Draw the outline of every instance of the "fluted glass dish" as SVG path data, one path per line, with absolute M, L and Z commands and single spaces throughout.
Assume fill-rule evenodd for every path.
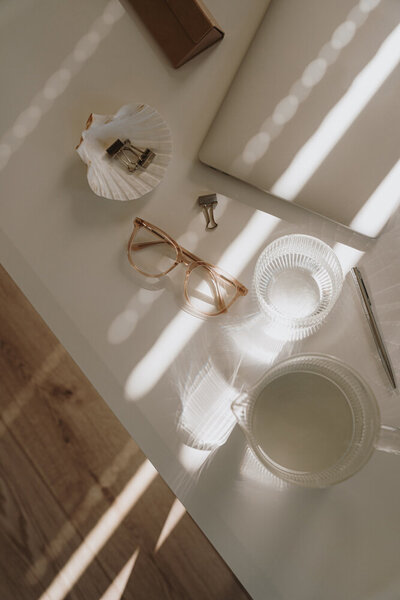
M 329 246 L 315 237 L 299 234 L 293 234 L 278 238 L 264 249 L 257 262 L 254 275 L 254 286 L 260 308 L 274 324 L 281 327 L 283 336 L 289 339 L 302 339 L 318 328 L 332 309 L 341 291 L 343 283 L 343 272 L 337 256 Z

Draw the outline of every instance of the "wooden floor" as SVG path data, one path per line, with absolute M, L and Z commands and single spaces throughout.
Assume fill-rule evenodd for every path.
M 249 597 L 222 560 L 79 369 L 4 270 L 0 270 L 0 600 L 60 600 L 64 598 L 84 600 L 176 600 L 245 600 Z

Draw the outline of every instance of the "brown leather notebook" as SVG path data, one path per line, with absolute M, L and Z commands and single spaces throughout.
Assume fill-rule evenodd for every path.
M 126 8 L 130 5 L 141 19 L 176 69 L 223 37 L 224 33 L 218 25 L 213 17 L 200 0 L 121 0 Z

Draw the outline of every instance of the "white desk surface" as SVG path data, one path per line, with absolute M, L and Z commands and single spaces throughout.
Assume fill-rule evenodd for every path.
M 250 287 L 256 257 L 271 238 L 293 230 L 317 235 L 335 247 L 346 270 L 358 260 L 370 285 L 385 339 L 400 382 L 400 286 L 399 217 L 396 213 L 379 239 L 373 243 L 293 206 L 285 205 L 205 167 L 196 160 L 198 148 L 264 11 L 266 1 L 208 0 L 208 6 L 227 33 L 224 41 L 176 71 L 170 67 L 142 25 L 123 12 L 118 2 L 5 1 L 0 8 L 1 121 L 0 130 L 1 225 L 0 250 L 4 265 L 254 598 L 276 600 L 398 600 L 400 587 L 400 457 L 376 452 L 363 470 L 343 484 L 321 491 L 280 487 L 266 472 L 259 471 L 246 450 L 244 438 L 230 417 L 229 406 L 236 389 L 248 385 L 279 357 L 300 351 L 320 351 L 340 356 L 364 375 L 377 395 L 384 423 L 400 426 L 400 399 L 388 385 L 356 296 L 349 280 L 329 320 L 317 334 L 295 347 L 270 340 L 258 315 L 252 316 L 252 295 L 238 301 L 232 315 L 211 323 L 198 320 L 180 309 L 182 274 L 178 269 L 164 287 L 145 289 L 127 264 L 125 249 L 133 217 L 139 215 L 155 223 L 205 259 L 221 265 Z M 164 181 L 155 192 L 137 201 L 119 203 L 98 198 L 88 189 L 85 167 L 74 150 L 89 113 L 112 113 L 129 101 L 141 101 L 157 107 L 170 125 L 174 141 L 173 159 Z M 221 225 L 213 233 L 205 232 L 203 218 L 195 203 L 199 194 L 214 190 L 222 193 L 216 215 Z M 182 429 L 176 430 L 180 412 L 197 440 L 202 440 L 203 450 L 184 445 Z

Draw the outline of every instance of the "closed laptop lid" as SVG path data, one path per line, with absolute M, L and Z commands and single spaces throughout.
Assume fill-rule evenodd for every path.
M 376 237 L 399 203 L 400 177 L 400 101 L 400 2 L 396 0 L 334 0 L 273 0 L 207 136 L 200 152 L 200 159 L 211 166 L 232 175 L 274 195 L 300 205 L 371 237 Z

